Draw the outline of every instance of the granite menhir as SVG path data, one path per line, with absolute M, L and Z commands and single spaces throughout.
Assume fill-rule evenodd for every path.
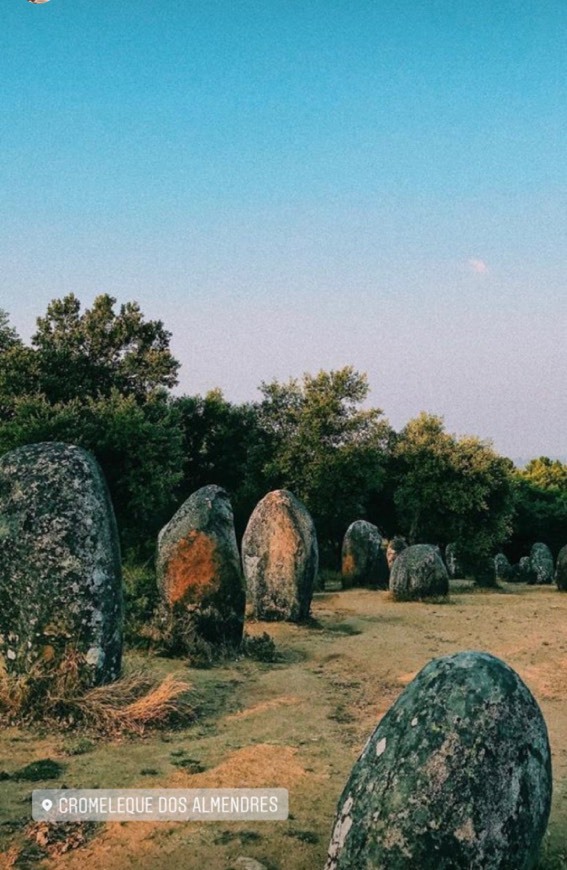
M 173 615 L 189 616 L 195 633 L 210 643 L 239 645 L 243 634 L 245 603 L 245 593 L 235 533 L 232 506 L 225 490 L 215 484 L 198 489 L 187 499 L 160 533 L 158 538 L 157 581 L 164 602 Z
M 123 610 L 120 552 L 115 518 L 107 487 L 99 466 L 92 455 L 81 447 L 60 443 L 40 443 L 19 448 L 0 457 L 0 646 L 9 673 L 25 674 L 38 663 L 52 667 L 71 650 L 79 654 L 86 684 L 96 685 L 112 681 L 120 675 L 122 647 Z
M 339 801 L 325 870 L 360 870 L 365 867 L 392 870 L 523 870 L 535 868 L 550 812 L 552 789 L 551 755 L 546 725 L 537 702 L 519 676 L 504 662 L 483 652 L 462 652 L 433 660 L 422 669 L 382 719 L 355 764 Z
M 259 619 L 272 620 L 301 621 L 308 618 L 318 566 L 318 548 L 315 528 L 307 508 L 288 490 L 277 490 L 269 493 L 258 503 L 249 520 L 242 542 L 242 558 L 248 596 L 254 616 Z

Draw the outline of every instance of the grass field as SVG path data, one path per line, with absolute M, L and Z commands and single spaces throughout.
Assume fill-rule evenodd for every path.
M 274 665 L 245 659 L 205 670 L 189 670 L 184 663 L 137 652 L 127 655 L 127 667 L 143 667 L 162 675 L 172 671 L 191 682 L 199 716 L 188 728 L 109 742 L 71 734 L 39 734 L 12 728 L 0 734 L 0 769 L 11 775 L 0 784 L 0 863 L 1 867 L 122 868 L 195 868 L 199 870 L 229 870 L 241 856 L 253 857 L 269 870 L 318 870 L 324 864 L 336 802 L 355 759 L 375 725 L 419 669 L 433 657 L 466 649 L 485 650 L 503 659 L 519 672 L 541 705 L 549 730 L 554 765 L 554 795 L 551 817 L 540 864 L 541 870 L 567 869 L 567 597 L 550 587 L 506 586 L 497 591 L 482 591 L 454 582 L 449 604 L 394 603 L 386 592 L 355 590 L 319 593 L 314 597 L 312 625 L 249 623 L 246 630 L 252 635 L 267 631 L 275 640 L 281 660 Z M 57 841 L 54 835 L 30 824 L 30 795 L 33 787 L 286 787 L 290 796 L 290 820 L 283 822 L 115 823 L 73 832 Z M 60 764 L 52 779 L 34 783 L 13 777 L 29 763 L 47 758 Z

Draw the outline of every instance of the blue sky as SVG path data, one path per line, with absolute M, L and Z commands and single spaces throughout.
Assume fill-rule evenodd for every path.
M 397 429 L 422 409 L 443 415 L 449 431 L 492 438 L 497 449 L 511 456 L 567 455 L 567 272 L 565 255 L 567 231 L 567 8 L 563 1 L 401 0 L 394 2 L 200 2 L 164 0 L 53 0 L 38 7 L 23 0 L 4 0 L 0 41 L 2 156 L 0 163 L 0 304 L 26 339 L 50 299 L 72 291 L 88 306 L 97 293 L 109 292 L 120 300 L 137 299 L 148 317 L 160 317 L 173 334 L 172 347 L 182 363 L 181 390 L 200 393 L 218 385 L 233 400 L 254 399 L 259 382 L 351 363 L 369 374 L 373 400 Z

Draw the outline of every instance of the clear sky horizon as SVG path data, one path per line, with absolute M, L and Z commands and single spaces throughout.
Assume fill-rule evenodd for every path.
M 351 364 L 368 374 L 372 399 L 397 430 L 423 409 L 443 416 L 448 431 L 491 438 L 497 450 L 511 457 L 567 455 L 567 273 L 565 252 L 567 236 L 567 8 L 563 1 L 417 0 L 342 2 L 216 2 L 52 0 L 39 6 L 23 0 L 4 0 L 0 41 L 2 89 L 2 160 L 0 166 L 0 304 L 25 340 L 50 300 L 73 291 L 87 308 L 98 293 L 108 292 L 121 302 L 136 299 L 147 317 L 161 318 L 173 335 L 172 349 L 181 363 L 180 390 L 197 394 L 219 386 L 231 401 L 255 399 L 259 383 Z

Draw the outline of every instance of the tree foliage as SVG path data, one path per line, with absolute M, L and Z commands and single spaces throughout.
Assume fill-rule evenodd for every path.
M 390 430 L 380 410 L 359 407 L 368 395 L 369 389 L 366 377 L 349 366 L 336 371 L 321 371 L 315 376 L 306 373 L 302 380 L 292 379 L 283 384 L 276 381 L 260 386 L 264 398 L 258 407 L 258 417 L 265 439 L 259 450 L 266 489 L 288 488 L 301 499 L 313 515 L 325 556 L 326 547 L 336 560 L 342 537 L 349 523 L 364 516 L 371 495 L 381 487 L 384 470 L 385 456 Z
M 473 437 L 458 438 L 445 432 L 442 418 L 423 413 L 407 424 L 398 437 L 394 452 L 396 487 L 394 497 L 400 523 L 412 543 L 427 542 L 443 545 L 455 540 L 460 560 L 477 578 L 485 572 L 486 561 L 496 547 L 508 538 L 512 530 L 513 502 L 512 462 L 496 454 L 489 444 Z
M 131 396 L 122 396 L 115 390 L 109 397 L 74 399 L 65 403 L 50 403 L 42 396 L 25 396 L 16 402 L 11 419 L 0 426 L 0 454 L 26 444 L 47 441 L 59 441 L 79 445 L 91 451 L 102 467 L 111 495 L 117 519 L 123 549 L 132 550 L 143 556 L 150 555 L 158 530 L 169 518 L 175 507 L 175 490 L 181 479 L 182 457 L 182 443 L 177 414 L 163 397 L 157 397 L 141 405 Z
M 250 404 L 233 404 L 226 400 L 219 389 L 208 392 L 205 396 L 183 396 L 173 400 L 173 405 L 178 416 L 182 440 L 183 464 L 183 474 L 179 489 L 183 500 L 202 485 L 217 484 L 226 489 L 230 495 L 233 508 L 237 535 L 241 537 L 250 514 L 259 498 L 263 495 L 258 461 L 263 437 L 254 407 Z
M 72 293 L 62 299 L 55 299 L 48 305 L 46 316 L 37 318 L 37 328 L 29 349 L 13 344 L 2 358 L 4 377 L 0 376 L 10 401 L 23 393 L 41 394 L 51 403 L 67 402 L 75 399 L 108 397 L 114 389 L 124 396 L 132 396 L 138 401 L 144 401 L 158 389 L 173 387 L 179 366 L 169 350 L 170 333 L 165 330 L 161 321 L 145 320 L 137 302 L 129 302 L 120 306 L 118 313 L 114 311 L 115 299 L 107 294 L 97 295 L 91 308 L 81 312 L 81 303 Z
M 548 543 L 555 556 L 567 541 L 567 465 L 547 457 L 540 457 L 530 461 L 525 468 L 516 471 L 514 490 L 516 512 L 514 524 L 514 532 L 511 544 L 511 555 L 516 559 L 528 554 L 533 543 L 537 541 Z

